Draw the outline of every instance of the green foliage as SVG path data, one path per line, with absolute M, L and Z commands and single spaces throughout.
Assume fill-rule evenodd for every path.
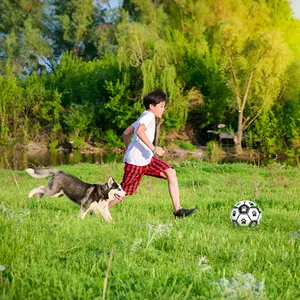
M 289 148 L 288 155 L 295 155 L 299 152 L 300 130 L 300 104 L 299 100 L 300 94 L 300 89 L 298 83 L 300 78 L 299 67 L 299 63 L 294 62 L 287 70 L 286 88 L 283 92 L 282 98 L 273 105 L 270 112 L 260 117 L 254 125 L 255 131 L 260 139 L 261 143 L 264 148 L 264 151 L 274 154 L 278 154 L 280 152 L 286 152 Z
M 85 148 L 87 144 L 84 137 L 78 136 L 77 132 L 73 132 L 75 133 L 70 133 L 69 137 L 69 141 L 72 145 L 72 148 L 77 149 L 83 149 Z
M 187 113 L 187 99 L 182 94 L 182 84 L 177 74 L 176 67 L 176 60 L 175 51 L 171 45 L 159 37 L 167 33 L 164 26 L 166 19 L 161 6 L 157 6 L 149 0 L 146 5 L 149 9 L 145 10 L 145 3 L 140 1 L 134 1 L 135 8 L 140 10 L 139 15 L 140 23 L 130 22 L 126 19 L 118 25 L 117 37 L 119 45 L 119 51 L 120 63 L 127 67 L 131 66 L 141 70 L 141 79 L 143 83 L 142 93 L 143 95 L 156 88 L 160 88 L 168 94 L 168 109 L 165 115 L 165 126 L 169 129 L 177 129 L 182 128 L 185 124 Z M 153 18 L 148 17 L 153 14 Z
M 143 63 L 142 68 L 144 84 L 144 88 L 143 90 L 144 94 L 156 88 L 160 88 L 166 92 L 168 96 L 167 105 L 167 110 L 165 114 L 165 125 L 167 129 L 179 129 L 183 127 L 185 123 L 187 116 L 187 97 L 185 97 L 180 93 L 181 85 L 178 79 L 177 80 L 176 69 L 172 66 L 168 66 L 161 68 L 158 61 L 155 61 L 159 58 L 155 56 L 153 60 L 148 60 Z
M 111 129 L 107 129 L 109 130 L 105 131 L 103 138 L 103 142 L 105 147 L 108 148 L 122 147 L 124 145 L 119 136 L 117 136 L 115 132 Z
M 46 90 L 43 78 L 38 77 L 36 73 L 27 76 L 23 79 L 17 77 L 12 73 L 8 62 L 6 70 L 6 75 L 0 78 L 0 84 L 2 84 L 0 100 L 1 106 L 1 134 L 3 139 L 30 139 L 35 138 L 41 133 L 46 133 L 55 136 L 61 131 L 60 119 L 62 110 L 60 94 L 55 90 Z
M 282 148 L 282 144 L 283 140 L 279 137 L 281 131 L 278 122 L 277 118 L 275 117 L 273 112 L 270 111 L 268 114 L 264 114 L 259 118 L 255 124 L 255 131 L 258 137 L 261 142 L 261 146 L 262 150 L 266 153 L 274 154 L 278 154 Z
M 55 152 L 60 142 L 58 141 L 60 140 L 51 140 L 49 143 L 49 151 L 50 153 Z
M 48 57 L 52 57 L 52 49 L 50 40 L 47 37 L 49 30 L 47 24 L 50 28 L 52 23 L 48 22 L 50 18 L 49 13 L 50 9 L 49 7 L 50 3 L 46 1 L 9 1 L 5 0 L 0 2 L 0 17 L 1 21 L 0 30 L 1 34 L 0 43 L 0 57 L 4 59 L 10 59 L 12 64 L 19 72 L 25 69 L 43 69 L 44 67 L 40 65 L 39 59 L 43 56 Z
M 1 0 L 0 5 L 0 58 L 1 62 L 0 95 L 0 143 L 16 140 L 67 140 L 79 138 L 88 141 L 98 142 L 109 128 L 120 138 L 123 131 L 142 111 L 141 100 L 144 94 L 156 88 L 162 88 L 168 95 L 167 107 L 160 130 L 166 134 L 171 130 L 183 130 L 187 121 L 200 138 L 199 143 L 206 144 L 207 131 L 222 123 L 240 133 L 247 130 L 251 131 L 255 140 L 259 138 L 266 151 L 285 151 L 287 147 L 290 153 L 298 153 L 299 149 L 299 68 L 300 55 L 299 38 L 300 21 L 293 18 L 288 0 L 248 1 L 174 0 L 167 1 L 135 0 L 123 1 L 122 9 L 110 7 L 108 1 L 76 0 L 31 1 Z M 242 112 L 241 123 L 238 111 Z
M 61 129 L 60 119 L 63 109 L 61 105 L 61 96 L 56 89 L 54 92 L 50 91 L 46 93 L 45 101 L 42 103 L 41 108 L 41 115 L 43 119 L 47 121 L 47 126 L 46 124 L 45 128 L 50 127 L 51 129 L 52 135 L 56 136 Z
M 47 38 L 43 35 L 42 28 L 40 28 L 40 26 L 35 23 L 37 23 L 36 16 L 32 17 L 29 17 L 25 20 L 24 25 L 24 37 L 25 43 L 24 45 L 27 51 L 33 54 L 28 60 L 27 63 L 30 67 L 30 61 L 34 63 L 33 67 L 34 66 L 39 66 L 39 58 L 42 57 L 51 57 L 53 53 L 52 52 L 51 46 L 47 40 Z M 39 23 L 42 23 L 42 20 L 38 20 Z M 39 17 L 42 18 L 42 16 Z
M 47 90 L 45 83 L 46 77 L 41 77 L 34 72 L 30 75 L 28 74 L 24 79 L 19 82 L 19 84 L 22 88 L 22 110 L 19 111 L 19 117 L 21 136 L 24 135 L 28 139 L 35 139 L 39 140 L 39 134 L 45 135 L 49 134 L 52 138 L 56 138 L 61 131 L 61 115 L 63 108 L 61 105 L 61 96 L 57 90 Z
M 213 162 L 214 157 L 220 156 L 223 152 L 221 145 L 218 142 L 214 141 L 209 141 L 206 145 L 206 153 L 211 162 L 212 160 Z
M 82 41 L 87 30 L 88 25 L 90 25 L 91 21 L 91 15 L 94 9 L 92 0 L 82 0 L 78 1 L 65 1 L 65 5 L 61 6 L 65 9 L 60 9 L 60 14 L 58 15 L 58 19 L 64 33 L 64 40 L 78 44 Z
M 298 155 L 299 151 L 299 143 L 300 139 L 299 122 L 300 121 L 299 110 L 300 108 L 298 102 L 285 100 L 273 107 L 271 111 L 266 115 L 260 117 L 255 124 L 255 131 L 259 139 L 261 147 L 264 152 L 272 154 L 286 153 L 290 155 Z
M 115 84 L 112 82 L 105 81 L 104 87 L 106 90 L 108 96 L 108 100 L 99 111 L 102 121 L 105 125 L 104 129 L 109 129 L 107 128 L 115 129 L 120 132 L 130 125 L 130 123 L 136 115 L 140 110 L 140 105 L 129 99 L 129 93 L 128 89 L 126 85 L 121 83 L 118 79 Z
M 4 142 L 11 138 L 17 134 L 17 121 L 18 113 L 21 108 L 21 102 L 20 104 L 21 96 L 20 89 L 17 82 L 17 78 L 14 75 L 10 66 L 9 61 L 5 66 L 5 71 L 3 76 L 0 75 L 0 142 Z
M 88 133 L 88 128 L 92 120 L 93 113 L 88 106 L 81 105 L 77 104 L 71 104 L 70 108 L 68 110 L 64 116 L 64 122 L 66 125 L 68 130 L 75 140 L 76 140 L 78 136 L 82 136 L 83 137 L 87 135 Z
M 200 90 L 203 95 L 204 101 L 204 105 L 196 105 L 191 107 L 189 111 L 188 121 L 192 124 L 196 124 L 196 128 L 203 129 L 207 128 L 207 126 L 214 127 L 221 123 L 226 124 L 233 124 L 235 116 L 234 115 L 234 109 L 230 100 L 230 90 L 226 84 L 224 73 L 220 72 L 219 67 L 219 57 L 218 50 L 214 47 L 203 55 L 199 56 L 194 51 L 190 51 L 184 58 L 184 69 L 185 79 L 189 84 L 189 88 L 195 86 Z
M 251 120 L 261 108 L 268 109 L 277 97 L 282 87 L 282 79 L 290 60 L 290 53 L 279 32 L 269 32 L 257 33 L 254 37 L 249 36 L 245 30 L 238 28 L 241 26 L 232 22 L 223 25 L 220 34 L 222 38 L 223 66 L 225 71 L 230 77 L 228 84 L 232 89 L 236 104 L 239 110 L 242 106 L 243 97 L 248 97 L 245 105 L 250 107 L 252 113 L 248 113 Z M 249 94 L 244 94 L 250 84 Z M 261 82 L 266 82 L 269 84 L 263 85 Z M 241 35 L 245 39 L 240 39 Z M 254 77 L 250 77 L 252 73 Z
M 288 65 L 291 60 L 291 54 L 279 31 L 269 31 L 259 32 L 251 35 L 245 27 L 238 21 L 233 20 L 228 22 L 224 22 L 220 28 L 220 49 L 223 54 L 222 59 L 222 70 L 227 76 L 227 83 L 232 91 L 232 99 L 235 104 L 237 112 L 238 125 L 236 139 L 236 149 L 238 153 L 242 151 L 241 145 L 242 139 L 242 134 L 264 110 L 269 110 L 277 98 L 284 85 L 284 79 Z
M 189 151 L 193 151 L 197 149 L 198 148 L 194 145 L 188 142 L 184 141 L 175 141 L 177 142 L 172 142 L 172 144 L 175 144 L 181 148 L 182 148 Z

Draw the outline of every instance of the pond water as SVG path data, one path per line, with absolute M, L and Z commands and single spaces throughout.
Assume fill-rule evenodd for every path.
M 23 170 L 29 167 L 39 167 L 56 166 L 64 164 L 74 164 L 82 162 L 95 163 L 103 164 L 104 163 L 122 162 L 123 157 L 123 153 L 118 153 L 105 151 L 101 152 L 93 153 L 83 153 L 79 151 L 73 151 L 69 153 L 68 152 L 58 151 L 51 152 L 47 151 L 39 151 L 29 152 L 22 150 L 14 149 L 6 147 L 0 147 L 0 169 L 4 169 Z
M 95 153 L 83 153 L 79 151 L 72 151 L 71 153 L 55 151 L 56 152 L 42 151 L 28 152 L 21 150 L 4 147 L 0 147 L 0 170 L 4 169 L 23 170 L 29 167 L 39 167 L 56 166 L 64 164 L 74 164 L 82 162 L 95 163 L 101 164 L 106 163 L 115 163 L 122 162 L 124 154 L 123 152 L 119 153 L 108 151 L 103 151 Z M 208 158 L 203 158 L 203 160 L 214 163 L 220 163 L 218 164 L 243 162 L 260 166 L 272 163 L 284 163 L 293 166 L 300 166 L 299 157 L 295 158 L 283 158 L 277 157 L 273 158 L 267 157 L 249 157 L 245 158 L 229 156 L 215 156 Z M 178 157 L 172 156 L 165 156 L 163 159 L 170 162 L 180 162 L 184 160 L 191 160 L 200 159 L 190 156 L 182 156 Z

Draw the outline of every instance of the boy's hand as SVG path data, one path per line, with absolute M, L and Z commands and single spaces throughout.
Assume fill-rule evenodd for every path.
M 154 152 L 153 150 L 154 155 L 163 156 L 165 152 L 161 147 L 156 146 L 154 149 Z

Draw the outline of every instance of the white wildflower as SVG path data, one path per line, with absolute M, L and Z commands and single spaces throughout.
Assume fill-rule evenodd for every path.
M 294 240 L 299 240 L 300 238 L 300 228 L 298 231 L 291 233 L 291 238 L 296 239 Z
M 138 238 L 134 240 L 132 245 L 131 246 L 131 251 L 135 251 L 141 246 L 142 242 L 142 238 Z
M 245 250 L 243 249 L 239 250 L 232 250 L 232 252 L 238 255 L 242 255 L 243 254 Z
M 165 235 L 168 235 L 173 225 L 171 224 L 163 224 L 155 223 L 153 224 L 149 224 L 147 225 L 148 233 L 148 239 L 146 247 L 146 250 L 154 240 L 161 237 Z
M 204 257 L 199 258 L 198 264 L 200 271 L 206 271 L 210 269 L 211 269 L 211 265 L 210 267 L 209 262 L 207 258 L 205 257 L 207 256 L 202 256 Z
M 240 272 L 236 272 L 233 277 L 229 280 L 225 278 L 221 278 L 218 283 L 213 283 L 215 284 L 220 295 L 224 299 L 263 299 L 265 295 L 265 287 L 263 282 L 257 282 L 253 275 L 249 273 L 244 274 Z

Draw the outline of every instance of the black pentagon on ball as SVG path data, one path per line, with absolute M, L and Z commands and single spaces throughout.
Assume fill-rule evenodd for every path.
M 237 227 L 240 225 L 236 222 L 238 221 L 232 221 L 232 224 Z
M 258 225 L 258 222 L 256 221 L 251 221 L 249 226 L 252 227 L 254 227 Z
M 247 214 L 250 208 L 245 204 L 243 205 L 238 208 L 240 213 L 243 214 Z
M 255 217 L 257 216 L 258 212 L 256 211 L 252 211 L 252 216 Z

